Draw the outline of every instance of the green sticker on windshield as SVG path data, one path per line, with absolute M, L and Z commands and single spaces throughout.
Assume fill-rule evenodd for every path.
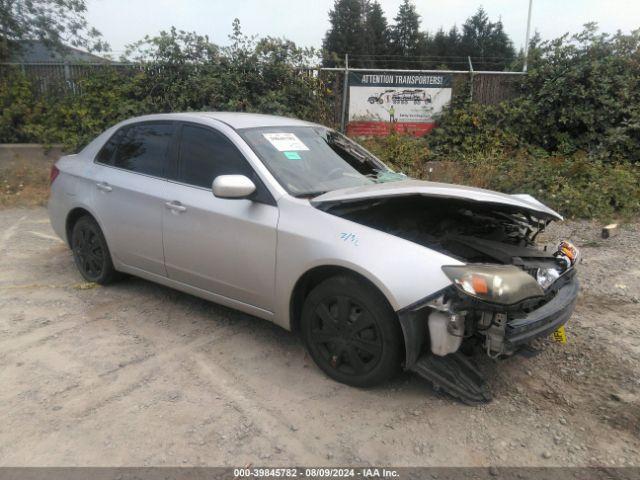
M 298 152 L 292 151 L 287 151 L 283 152 L 286 158 L 290 160 L 300 160 L 302 159 Z

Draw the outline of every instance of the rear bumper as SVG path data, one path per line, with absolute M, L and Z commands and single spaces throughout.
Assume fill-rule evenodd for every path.
M 576 275 L 572 279 L 561 288 L 558 291 L 554 298 L 539 308 L 531 312 L 524 317 L 515 319 L 507 323 L 504 340 L 505 346 L 510 349 L 526 343 L 536 338 L 548 335 L 567 322 L 573 313 L 577 300 L 579 289 L 579 283 Z
M 55 182 L 51 186 L 51 190 L 47 205 L 50 222 L 55 233 L 64 241 L 68 244 L 65 226 L 66 220 L 66 212 L 68 212 L 68 208 L 65 204 L 65 200 L 64 195 L 58 184 L 62 182 L 62 178 L 57 178 Z

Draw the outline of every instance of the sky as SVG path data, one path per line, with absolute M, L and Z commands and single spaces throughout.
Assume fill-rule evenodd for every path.
M 251 35 L 285 37 L 301 46 L 320 47 L 328 25 L 328 13 L 335 0 L 88 0 L 88 23 L 100 30 L 111 47 L 116 58 L 121 54 L 127 44 L 175 26 L 179 29 L 206 34 L 215 44 L 227 45 L 233 19 L 239 17 L 244 33 Z M 604 32 L 614 32 L 619 29 L 625 32 L 640 28 L 640 0 L 533 0 L 532 32 L 538 30 L 544 39 L 555 38 L 567 32 L 578 32 L 585 22 L 596 21 Z M 460 25 L 482 5 L 492 20 L 501 18 L 506 31 L 519 49 L 525 42 L 528 0 L 413 0 L 422 19 L 422 29 L 433 32 L 442 26 L 447 30 L 454 24 Z M 395 15 L 402 0 L 379 0 L 390 23 Z

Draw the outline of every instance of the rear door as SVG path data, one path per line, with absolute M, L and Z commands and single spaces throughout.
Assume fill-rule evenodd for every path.
M 151 273 L 166 276 L 162 238 L 162 219 L 167 183 L 166 177 L 169 169 L 169 156 L 175 129 L 174 122 L 145 122 L 125 126 L 118 130 L 106 144 L 96 157 L 95 186 L 95 209 L 102 226 L 113 256 L 120 262 L 128 266 Z
M 163 231 L 165 262 L 169 278 L 272 312 L 273 300 L 278 209 L 273 198 L 243 155 L 228 137 L 218 130 L 201 125 L 184 123 L 180 128 L 177 171 L 174 178 L 169 181 L 166 195 L 167 205 L 164 210 Z M 215 177 L 227 174 L 247 175 L 258 187 L 251 199 L 222 199 L 214 196 L 211 187 Z

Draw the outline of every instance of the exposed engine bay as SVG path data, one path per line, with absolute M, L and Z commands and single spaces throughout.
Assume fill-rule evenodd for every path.
M 535 241 L 551 220 L 538 218 L 513 206 L 461 199 L 440 198 L 416 195 L 370 199 L 333 205 L 324 209 L 330 213 L 427 247 L 463 262 L 463 266 L 441 267 L 452 281 L 452 286 L 399 313 L 407 349 L 406 367 L 414 369 L 424 376 L 440 369 L 433 383 L 447 384 L 442 375 L 454 368 L 465 370 L 452 375 L 457 378 L 477 376 L 465 359 L 452 360 L 448 357 L 460 350 L 480 348 L 493 358 L 511 355 L 535 338 L 549 334 L 562 327 L 573 311 L 578 287 L 573 267 L 579 258 L 578 251 L 568 241 L 556 246 L 540 246 Z M 432 356 L 448 358 L 446 368 L 434 363 Z
M 511 210 L 505 205 L 490 205 L 454 199 L 443 199 L 415 196 L 379 199 L 335 206 L 329 210 L 331 213 L 425 246 L 468 263 L 487 263 L 516 264 L 531 270 L 537 263 L 562 266 L 562 261 L 554 259 L 553 253 L 542 250 L 535 245 L 536 236 L 544 230 L 548 221 L 539 220 Z

